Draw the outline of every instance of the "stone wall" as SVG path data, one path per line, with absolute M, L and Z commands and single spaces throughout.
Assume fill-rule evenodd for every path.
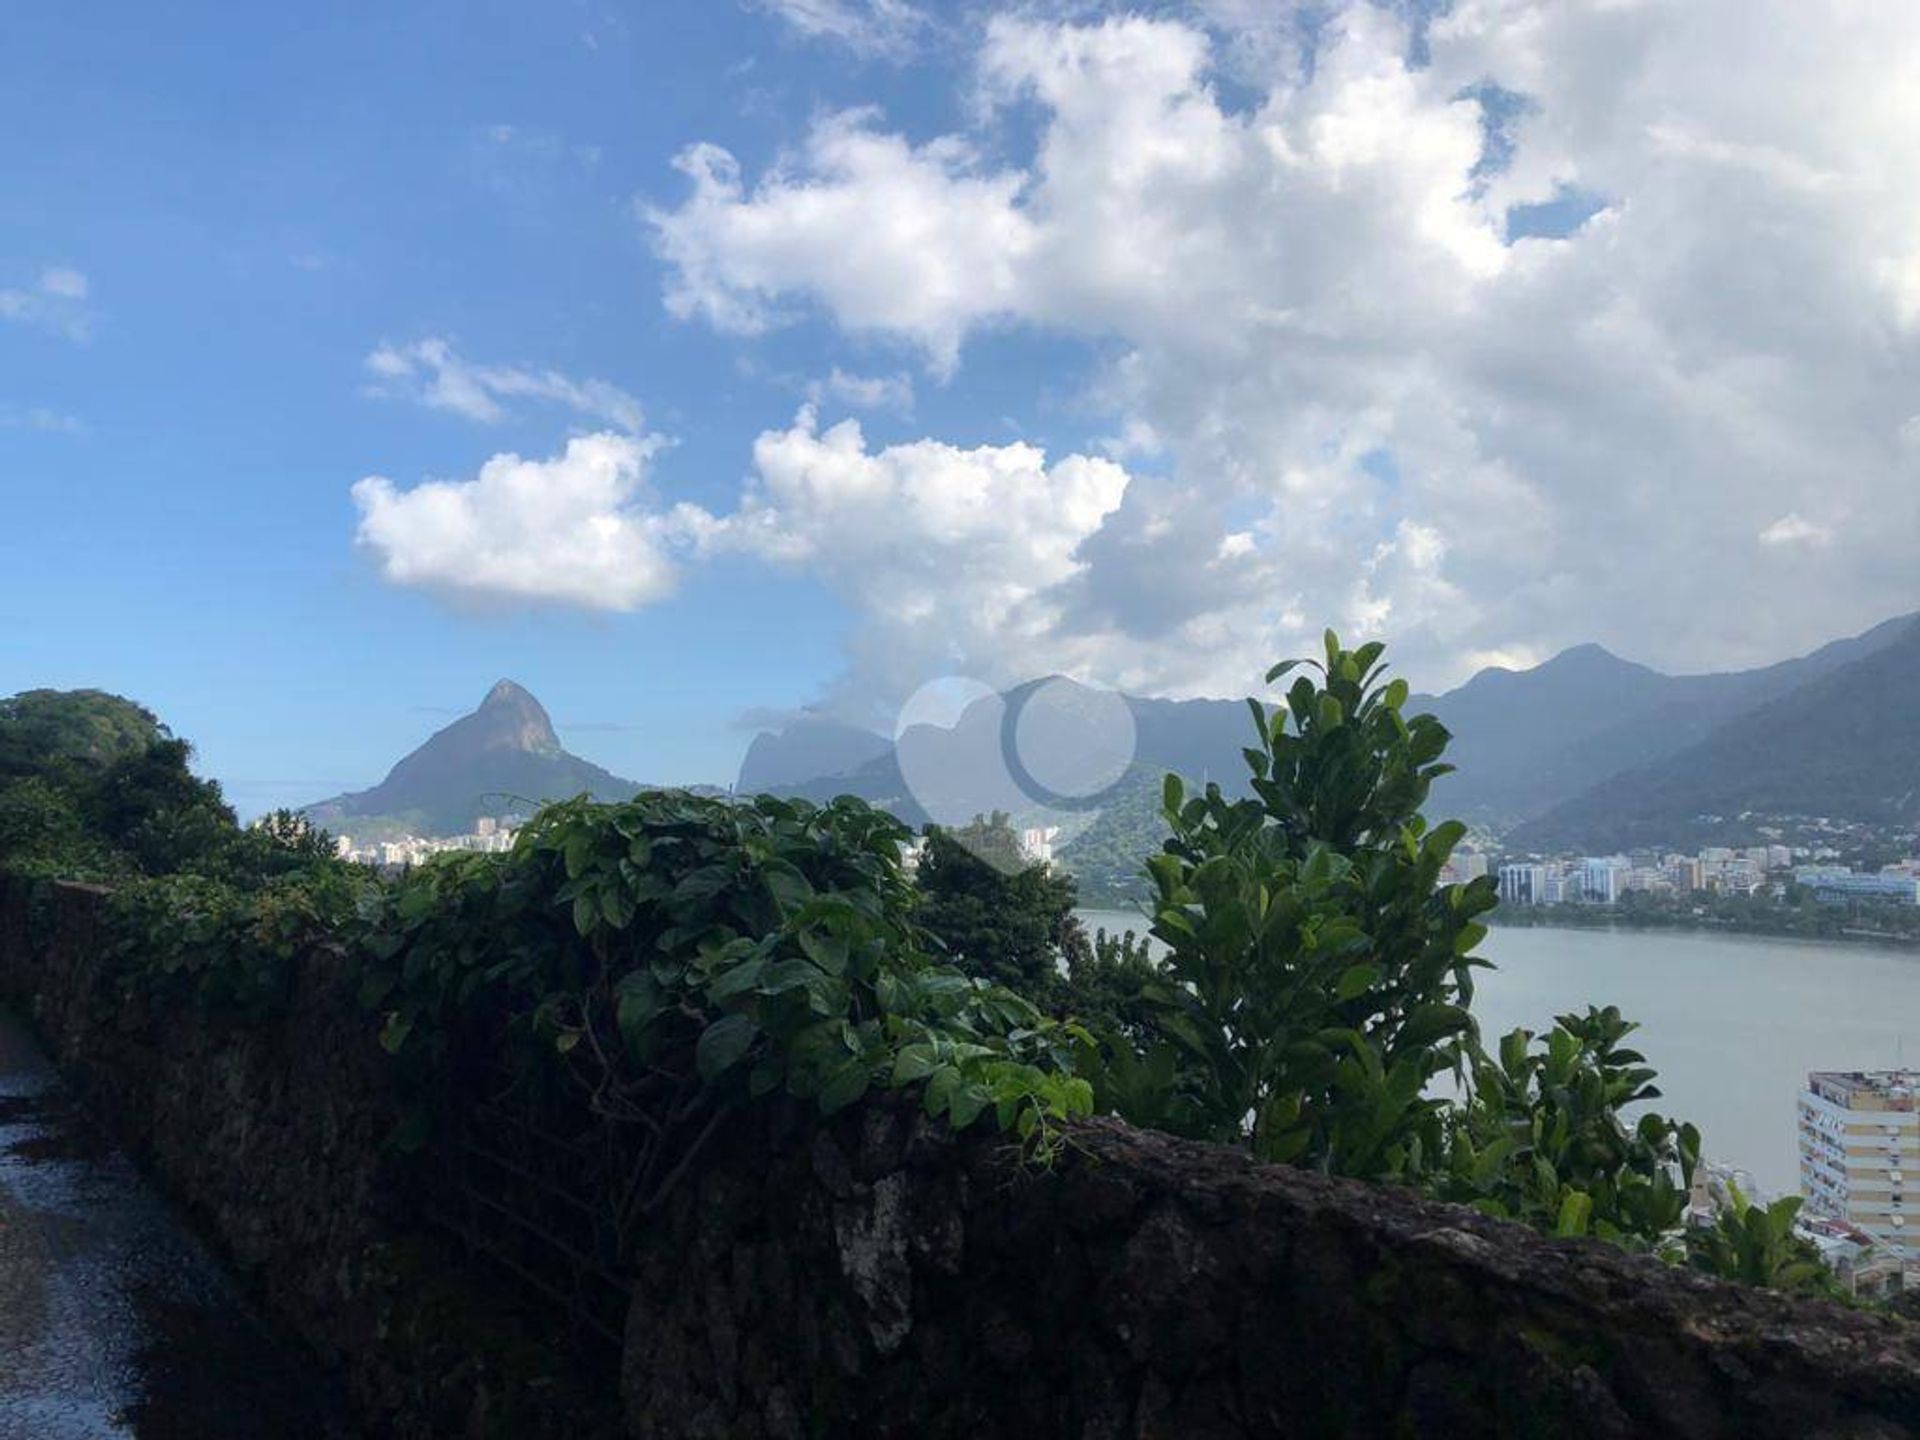
M 160 1015 L 119 981 L 98 940 L 103 891 L 64 885 L 43 892 L 36 917 L 27 887 L 0 878 L 0 999 L 32 1022 L 88 1108 L 218 1245 L 270 1314 L 340 1372 L 372 1435 L 583 1436 L 620 1432 L 612 1357 L 582 1374 L 581 1359 L 547 1343 L 554 1328 L 515 1289 L 412 1220 L 389 1138 L 399 1117 L 385 1056 L 340 957 L 323 951 L 307 956 L 285 1015 L 253 1024 L 190 1006 Z
M 1715 1284 L 1594 1243 L 1560 1242 L 1407 1194 L 1252 1164 L 1236 1153 L 1099 1121 L 1079 1128 L 1055 1169 L 1036 1172 L 990 1136 L 955 1137 L 896 1096 L 819 1125 L 794 1106 L 772 1105 L 732 1118 L 649 1234 L 637 1267 L 616 1391 L 633 1437 L 1026 1437 L 1455 1436 L 1920 1437 L 1920 1329 L 1882 1317 Z M 568 1371 L 523 1299 L 413 1227 L 381 1143 L 395 1115 L 380 1055 L 336 961 L 313 956 L 286 1018 L 263 1029 L 196 1012 L 150 1016 L 119 994 L 92 938 L 99 897 L 71 888 L 55 896 L 51 945 L 32 944 L 18 892 L 0 897 L 0 994 L 30 1012 L 73 1077 L 161 1180 L 195 1210 L 284 1320 L 345 1370 L 361 1408 L 409 1434 L 592 1434 L 613 1424 L 614 1366 Z
M 957 1139 L 902 1105 L 878 1103 L 823 1130 L 789 1114 L 743 1117 L 694 1190 L 680 1197 L 639 1275 L 629 1325 L 623 1385 L 639 1437 L 931 1436 L 1216 1437 L 1297 1436 L 1879 1437 L 1920 1436 L 1920 1329 L 1886 1318 L 1712 1282 L 1594 1242 L 1564 1242 L 1401 1192 L 1252 1163 L 1238 1153 L 1102 1121 L 1086 1125 L 1052 1173 L 1034 1173 L 986 1138 Z

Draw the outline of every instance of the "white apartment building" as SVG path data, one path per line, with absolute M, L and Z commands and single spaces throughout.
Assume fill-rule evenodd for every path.
M 1543 865 L 1512 863 L 1501 865 L 1498 874 L 1498 888 L 1501 901 L 1509 905 L 1535 905 L 1544 903 L 1547 873 Z
M 1030 863 L 1051 864 L 1054 859 L 1054 844 L 1062 830 L 1059 826 L 1028 827 L 1020 833 L 1019 846 L 1021 853 Z
M 1920 1072 L 1904 1070 L 1873 1072 L 1812 1072 L 1798 1102 L 1801 1189 L 1807 1212 L 1837 1219 L 1866 1233 L 1902 1267 L 1909 1285 L 1920 1283 L 1920 1235 L 1916 1235 L 1915 1184 L 1920 1181 L 1920 1108 L 1915 1107 Z

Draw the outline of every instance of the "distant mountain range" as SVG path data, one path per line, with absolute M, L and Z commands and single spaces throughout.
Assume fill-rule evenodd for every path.
M 609 802 L 630 797 L 642 788 L 564 750 L 546 711 L 528 691 L 510 680 L 500 680 L 486 695 L 477 710 L 440 730 L 395 765 L 379 786 L 308 805 L 305 815 L 331 832 L 365 839 L 400 833 L 447 835 L 471 832 L 479 817 L 527 815 L 542 802 L 585 794 Z
M 1529 670 L 1485 669 L 1454 690 L 1409 702 L 1438 716 L 1455 735 L 1448 758 L 1460 768 L 1436 785 L 1429 812 L 1462 817 L 1521 846 L 1604 849 L 1679 842 L 1714 814 L 1722 830 L 1744 812 L 1803 813 L 1884 824 L 1920 817 L 1920 617 L 1909 614 L 1788 661 L 1753 670 L 1674 676 L 1623 659 L 1596 645 L 1576 646 Z M 823 799 L 842 793 L 859 795 L 917 824 L 927 819 L 929 779 L 946 789 L 933 809 L 954 808 L 972 784 L 981 808 L 1019 809 L 1007 779 L 1006 726 L 1040 685 L 1072 685 L 1055 679 L 1029 683 L 975 703 L 952 730 L 910 730 L 896 747 L 875 733 L 817 722 L 755 737 L 740 785 Z M 1104 872 L 1111 860 L 1152 849 L 1157 816 L 1148 798 L 1166 771 L 1238 786 L 1252 729 L 1242 700 L 1175 701 L 1126 697 L 1138 735 L 1135 763 L 1086 813 L 1061 852 L 1066 863 Z M 827 755 L 832 766 L 803 776 L 813 754 Z M 1002 731 L 1000 739 L 981 740 L 982 726 Z
M 1889 647 L 1913 629 L 1920 617 L 1909 614 L 1794 659 L 1747 671 L 1671 676 L 1618 657 L 1596 645 L 1577 646 L 1528 671 L 1484 670 L 1453 691 L 1412 702 L 1440 717 L 1455 737 L 1447 758 L 1460 768 L 1435 788 L 1436 803 L 1463 818 L 1501 828 L 1544 815 L 1617 777 L 1681 754 L 1741 716 Z
M 1596 851 L 1748 837 L 1754 815 L 1816 815 L 1872 825 L 1920 825 L 1920 617 L 1910 614 L 1780 664 L 1744 671 L 1674 676 L 1622 659 L 1596 645 L 1578 645 L 1529 670 L 1486 669 L 1455 689 L 1409 702 L 1438 716 L 1455 735 L 1449 757 L 1460 769 L 1436 785 L 1428 813 L 1464 818 L 1519 849 Z M 913 824 L 996 809 L 1065 826 L 1061 859 L 1098 885 L 1120 884 L 1158 842 L 1157 792 L 1164 772 L 1240 787 L 1252 728 L 1243 701 L 1119 698 L 1132 722 L 1131 761 L 1121 752 L 1095 794 L 1044 798 L 1047 777 L 1027 768 L 1015 736 L 1039 707 L 1069 747 L 1111 739 L 1114 698 L 1053 676 L 974 701 L 951 728 L 915 725 L 895 740 L 818 715 L 758 734 L 748 747 L 736 788 L 823 799 L 853 793 Z M 603 800 L 625 799 L 641 787 L 565 751 L 537 699 L 503 679 L 473 713 L 434 734 L 371 789 L 310 805 L 306 813 L 329 829 L 364 839 L 392 833 L 448 834 L 468 831 L 479 816 L 523 814 L 542 801 L 586 793 Z
M 1515 828 L 1507 838 L 1516 847 L 1547 850 L 1576 846 L 1598 852 L 1726 838 L 1746 839 L 1755 817 L 1821 817 L 1894 829 L 1920 828 L 1920 622 L 1911 618 L 1793 663 L 1798 683 L 1783 689 L 1776 680 L 1781 667 L 1751 674 L 1768 679 L 1749 704 L 1693 740 L 1643 765 L 1622 769 Z

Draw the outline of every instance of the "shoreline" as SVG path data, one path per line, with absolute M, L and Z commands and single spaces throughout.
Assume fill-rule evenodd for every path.
M 1732 936 L 1785 940 L 1814 944 L 1844 944 L 1892 950 L 1908 954 L 1920 953 L 1920 934 L 1881 930 L 1854 924 L 1828 930 L 1810 931 L 1724 918 L 1637 915 L 1616 909 L 1605 912 L 1557 909 L 1547 914 L 1505 910 L 1503 906 L 1487 913 L 1483 922 L 1496 929 L 1548 929 L 1566 931 L 1648 932 Z M 1145 897 L 1103 897 L 1091 902 L 1085 898 L 1075 907 L 1077 912 L 1100 912 L 1139 920 L 1132 928 L 1145 935 L 1148 923 L 1132 909 Z
M 1810 931 L 1724 919 L 1675 918 L 1610 914 L 1589 919 L 1561 913 L 1537 918 L 1494 909 L 1483 918 L 1491 929 L 1548 929 L 1570 931 L 1654 932 L 1737 936 L 1795 941 L 1813 944 L 1841 943 L 1910 952 L 1920 952 L 1920 935 L 1845 925 L 1832 930 Z

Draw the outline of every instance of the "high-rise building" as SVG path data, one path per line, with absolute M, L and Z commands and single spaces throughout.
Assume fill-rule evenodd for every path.
M 1537 905 L 1545 902 L 1546 868 L 1537 864 L 1513 863 L 1500 866 L 1498 874 L 1498 887 L 1501 902 L 1512 905 Z
M 1588 902 L 1609 905 L 1617 903 L 1626 866 L 1624 861 L 1618 857 L 1588 857 L 1581 862 L 1578 874 L 1580 896 Z
M 1801 1187 L 1808 1212 L 1845 1222 L 1872 1237 L 1903 1268 L 1909 1283 L 1920 1283 L 1920 1246 L 1911 1232 L 1916 1211 L 1909 1192 L 1920 1177 L 1920 1109 L 1915 1108 L 1920 1072 L 1903 1070 L 1874 1072 L 1812 1072 L 1798 1102 Z

